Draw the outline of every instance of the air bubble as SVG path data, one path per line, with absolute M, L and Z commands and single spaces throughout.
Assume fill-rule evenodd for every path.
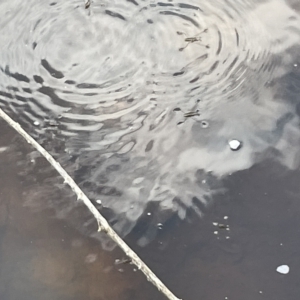
M 231 140 L 229 142 L 230 149 L 233 151 L 236 151 L 240 149 L 242 146 L 242 142 L 239 141 L 235 139 Z
M 204 128 L 208 128 L 209 124 L 207 121 L 201 121 L 201 127 Z

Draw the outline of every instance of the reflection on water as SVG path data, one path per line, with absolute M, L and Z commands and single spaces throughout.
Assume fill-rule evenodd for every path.
M 214 197 L 214 202 L 203 218 L 199 220 L 193 211 L 188 212 L 189 222 L 184 222 L 174 218 L 168 226 L 167 231 L 160 231 L 155 241 L 144 247 L 139 249 L 140 254 L 156 269 L 160 270 L 163 278 L 167 278 L 173 284 L 178 295 L 184 295 L 185 300 L 200 299 L 206 300 L 213 299 L 243 299 L 247 300 L 258 299 L 288 299 L 295 300 L 299 298 L 300 289 L 299 284 L 300 269 L 299 256 L 299 248 L 300 208 L 299 204 L 300 188 L 299 184 L 300 176 L 299 170 L 291 171 L 274 161 L 266 160 L 265 162 L 254 166 L 247 170 L 240 171 L 226 178 L 223 183 L 227 191 L 221 195 Z M 285 275 L 280 274 L 275 270 L 282 265 L 288 265 L 290 269 L 289 273 Z M 134 241 L 144 228 L 138 226 L 128 237 Z
M 163 224 L 176 213 L 183 220 L 191 207 L 199 216 L 211 204 L 213 195 L 224 191 L 221 179 L 237 171 L 246 169 L 270 156 L 292 170 L 298 167 L 298 145 L 300 137 L 298 113 L 299 50 L 300 30 L 299 15 L 295 3 L 281 0 L 261 1 L 165 1 L 96 1 L 86 10 L 81 0 L 64 2 L 4 1 L 0 5 L 2 11 L 0 42 L 4 46 L 0 55 L 0 105 L 20 123 L 65 166 L 67 170 L 94 201 L 101 198 L 104 212 L 119 233 L 126 236 L 153 201 L 155 207 L 152 222 Z M 75 212 L 79 204 L 51 198 L 47 207 L 54 209 L 59 217 L 66 219 Z M 37 208 L 37 198 L 53 189 L 43 186 L 27 197 L 28 205 Z M 243 146 L 238 151 L 232 152 L 228 143 L 233 139 L 241 141 Z M 156 234 L 152 233 L 139 239 L 139 245 L 146 245 Z M 87 216 L 85 226 L 89 227 L 92 222 Z
M 186 221 L 182 221 L 179 217 L 173 214 L 158 232 L 156 239 L 146 247 L 138 247 L 135 242 L 146 231 L 151 234 L 146 218 L 152 218 L 156 207 L 147 207 L 151 215 L 145 214 L 127 238 L 127 242 L 132 245 L 139 254 L 177 294 L 185 300 L 200 299 L 265 299 L 298 299 L 299 291 L 299 215 L 300 175 L 299 170 L 292 171 L 275 161 L 267 160 L 250 168 L 226 177 L 222 183 L 226 192 L 214 196 L 214 200 L 206 211 L 204 217 L 200 219 L 193 209 L 188 209 Z M 65 202 L 66 207 L 76 200 L 72 198 L 68 199 L 68 192 L 66 188 L 55 189 L 52 185 L 48 193 L 35 196 L 39 186 L 43 186 L 42 190 L 47 191 L 45 186 L 55 180 L 59 184 L 56 174 L 40 156 L 31 152 L 30 147 L 9 128 L 1 122 L 0 142 L 0 300 L 34 299 L 49 300 L 80 300 L 84 299 L 99 300 L 111 299 L 126 300 L 161 300 L 165 299 L 147 283 L 143 276 L 132 265 L 119 263 L 126 258 L 116 249 L 111 252 L 104 252 L 98 242 L 83 235 L 66 222 L 57 220 L 55 210 L 46 208 L 48 197 L 59 198 Z M 81 206 L 77 211 L 73 210 L 73 216 L 80 225 L 85 218 L 85 208 Z M 279 265 L 289 265 L 290 271 L 286 276 L 275 272 Z M 27 205 L 30 193 L 39 212 Z

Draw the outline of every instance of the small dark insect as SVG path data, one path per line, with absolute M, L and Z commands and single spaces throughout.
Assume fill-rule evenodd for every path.
M 197 111 L 193 111 L 185 113 L 184 112 L 184 117 L 187 118 L 189 117 L 200 116 L 200 114 L 198 110 Z
M 188 43 L 184 46 L 186 47 L 179 48 L 179 51 L 183 51 L 190 43 L 199 42 L 203 41 L 202 40 L 202 37 L 200 35 L 203 33 L 205 33 L 209 30 L 207 29 L 203 30 L 201 33 L 200 32 L 198 36 L 190 37 L 186 37 L 184 41 Z M 177 30 L 177 34 L 180 35 L 186 35 L 185 33 L 178 31 Z M 209 45 L 198 44 L 200 45 L 207 48 L 210 48 Z
M 187 118 L 193 117 L 196 116 L 200 116 L 199 110 L 187 112 L 185 113 L 183 113 L 179 107 L 176 108 L 172 111 L 178 112 L 176 111 L 180 111 L 182 112 L 185 119 L 184 121 L 181 121 L 176 124 L 178 125 L 183 124 Z
M 85 9 L 88 9 L 89 8 L 91 4 L 91 0 L 87 0 L 85 3 Z

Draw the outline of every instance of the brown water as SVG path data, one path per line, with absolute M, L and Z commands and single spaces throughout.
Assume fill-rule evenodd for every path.
M 300 26 L 298 1 L 269 0 L 217 1 L 96 1 L 86 10 L 82 0 L 68 2 L 3 0 L 0 4 L 0 106 L 18 122 L 62 164 L 114 227 L 179 296 L 185 299 L 298 299 L 298 204 L 299 160 Z M 2 124 L 0 153 L 2 190 L 1 203 L 1 299 L 159 299 L 159 295 L 131 265 L 115 264 L 115 259 L 125 258 L 105 236 L 97 234 L 94 219 L 44 160 L 10 130 Z M 288 265 L 291 271 L 284 276 L 275 270 L 281 265 Z M 230 149 L 231 140 L 238 140 L 242 145 L 236 152 Z
M 50 169 L 47 162 L 41 157 L 37 157 L 34 163 L 30 157 L 32 149 L 14 132 L 1 121 L 1 130 L 0 147 L 1 151 L 0 180 L 1 193 L 0 198 L 0 262 L 1 266 L 0 275 L 0 300 L 6 300 L 49 299 L 53 300 L 80 299 L 160 299 L 158 292 L 145 280 L 143 275 L 130 264 L 118 264 L 124 257 L 123 253 L 117 249 L 111 252 L 103 251 L 99 242 L 83 235 L 62 220 L 57 220 L 54 211 L 43 206 L 47 196 L 41 195 L 38 212 L 34 210 L 26 204 L 27 194 L 35 191 L 35 186 L 44 184 L 57 174 Z M 36 164 L 35 169 L 29 171 L 23 168 L 26 162 Z M 63 189 L 55 196 L 65 197 L 67 188 Z M 80 219 L 80 213 L 86 210 L 82 207 L 77 212 L 77 218 Z

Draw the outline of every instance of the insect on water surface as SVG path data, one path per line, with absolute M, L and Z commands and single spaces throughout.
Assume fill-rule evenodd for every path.
M 207 33 L 208 29 L 207 28 L 205 29 L 200 33 L 196 36 L 191 37 L 187 37 L 183 40 L 188 43 L 183 47 L 178 49 L 180 50 L 178 51 L 182 51 L 190 44 L 196 42 L 201 42 L 202 40 L 202 36 L 200 36 L 204 33 Z M 180 35 L 187 35 L 183 32 L 177 31 L 177 34 Z M 209 45 L 204 45 L 200 43 L 201 44 L 197 43 L 200 45 L 206 48 L 210 48 Z

